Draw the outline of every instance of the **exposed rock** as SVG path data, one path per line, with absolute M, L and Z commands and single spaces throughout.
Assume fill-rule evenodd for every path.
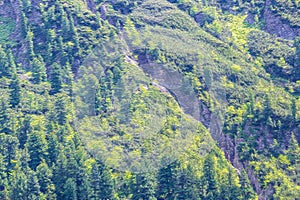
M 263 28 L 267 33 L 278 35 L 276 36 L 281 37 L 287 39 L 293 39 L 297 36 L 300 36 L 300 28 L 294 28 L 292 27 L 286 22 L 281 19 L 280 16 L 276 16 L 270 9 L 271 4 L 272 4 L 270 0 L 266 0 L 265 10 L 263 14 L 265 25 Z

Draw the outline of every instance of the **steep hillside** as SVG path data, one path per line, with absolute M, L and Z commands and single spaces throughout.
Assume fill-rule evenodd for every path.
M 71 0 L 4 0 L 0 6 L 0 157 L 0 199 L 213 199 L 297 199 L 300 195 L 300 98 L 300 31 L 298 1 L 271 0 L 261 1 L 214 1 L 120 0 L 113 1 Z

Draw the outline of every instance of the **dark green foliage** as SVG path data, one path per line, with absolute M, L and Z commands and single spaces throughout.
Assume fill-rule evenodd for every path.
M 40 55 L 38 58 L 33 58 L 32 65 L 32 70 L 33 82 L 37 84 L 39 84 L 44 81 L 46 80 L 46 69 L 44 61 L 43 63 L 43 59 Z
M 5 77 L 9 76 L 9 71 L 10 71 L 8 59 L 6 53 L 0 44 L 0 77 L 7 76 Z
M 91 176 L 91 188 L 93 192 L 91 195 L 91 198 L 96 200 L 107 199 L 113 199 L 114 194 L 113 183 L 111 175 L 108 169 L 101 163 L 97 161 L 98 162 L 93 163 L 92 167 Z
M 50 78 L 51 88 L 52 89 L 51 92 L 52 94 L 56 94 L 60 92 L 62 88 L 62 71 L 60 66 L 56 63 L 55 63 L 52 65 Z
M 176 177 L 179 164 L 177 160 L 169 165 L 164 167 L 159 170 L 157 179 L 158 179 L 157 191 L 157 195 L 159 198 L 166 199 L 174 198 L 175 188 L 177 182 Z
M 255 199 L 256 195 L 255 192 L 254 192 L 252 187 L 248 178 L 248 176 L 245 170 L 243 169 L 240 176 L 240 181 L 241 189 L 240 191 L 241 199 L 246 200 Z
M 17 75 L 13 75 L 15 76 L 13 77 L 9 86 L 10 90 L 10 103 L 12 106 L 13 107 L 17 107 L 19 104 L 21 100 L 21 89 L 19 77 Z
M 36 130 L 32 131 L 32 133 L 28 135 L 28 139 L 27 146 L 30 157 L 29 165 L 31 169 L 35 170 L 36 168 L 42 161 L 47 159 L 47 142 L 43 133 L 41 129 Z
M 135 200 L 143 199 L 148 200 L 156 200 L 155 195 L 155 180 L 153 174 L 149 173 L 140 173 L 142 174 L 137 174 L 135 177 L 135 183 L 132 190 L 133 195 L 132 199 Z
M 204 161 L 203 174 L 201 178 L 201 198 L 204 199 L 209 200 L 213 200 L 217 198 L 219 198 L 220 193 L 219 192 L 219 186 L 217 181 L 217 177 L 214 158 L 212 154 L 209 154 L 205 159 Z
M 27 188 L 28 199 L 38 200 L 41 199 L 40 186 L 38 180 L 38 179 L 35 172 L 31 170 L 30 169 L 27 173 L 28 181 L 27 179 L 28 190 Z
M 26 116 L 23 121 L 21 127 L 18 132 L 18 138 L 20 146 L 21 150 L 22 149 L 26 146 L 25 145 L 27 142 L 29 134 L 32 132 L 31 122 L 31 118 L 30 116 Z
M 65 185 L 64 186 L 64 199 L 69 200 L 77 200 L 77 191 L 76 184 L 72 178 L 68 178 Z
M 36 173 L 38 180 L 40 188 L 40 190 L 46 197 L 47 195 L 47 199 L 50 199 L 55 198 L 55 186 L 52 181 L 52 177 L 53 175 L 51 169 L 51 167 L 50 169 L 45 161 L 44 161 L 39 165 L 37 166 Z

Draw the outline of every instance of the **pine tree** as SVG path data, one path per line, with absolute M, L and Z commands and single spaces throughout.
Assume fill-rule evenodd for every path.
M 0 44 L 0 78 L 5 76 L 6 77 L 8 76 L 9 72 L 9 64 L 6 52 L 4 50 Z
M 9 67 L 8 68 L 7 75 L 5 75 L 9 78 L 14 78 L 14 75 L 15 77 L 17 73 L 15 61 L 12 53 L 10 49 L 9 49 L 7 53 L 8 65 Z
M 239 199 L 246 200 L 253 200 L 257 198 L 257 196 L 255 192 L 254 192 L 252 187 L 248 178 L 248 176 L 245 170 L 243 169 L 241 173 L 240 180 L 240 192 L 241 198 Z
M 136 183 L 133 188 L 132 192 L 133 194 L 132 199 L 135 200 L 143 199 L 144 200 L 154 200 L 156 199 L 155 194 L 155 187 L 156 181 L 153 174 L 149 173 L 141 173 L 136 175 Z
M 54 112 L 55 121 L 60 125 L 65 125 L 67 121 L 67 117 L 71 108 L 70 107 L 70 101 L 69 96 L 64 93 L 60 93 L 55 95 L 54 110 L 55 114 Z
M 196 188 L 197 184 L 198 186 L 198 181 L 196 177 L 194 175 L 193 177 L 193 172 L 191 166 L 188 165 L 187 168 L 182 169 L 178 172 L 175 193 L 176 193 L 176 199 L 180 200 L 191 199 L 199 199 L 199 194 Z
M 36 170 L 36 172 L 40 187 L 40 191 L 45 194 L 47 195 L 54 192 L 52 189 L 54 188 L 54 186 L 52 182 L 52 173 L 51 169 L 50 169 L 44 159 L 37 167 Z
M 62 146 L 60 146 L 60 148 L 56 163 L 55 164 L 53 172 L 53 181 L 55 185 L 56 191 L 57 199 L 64 199 L 64 194 L 65 190 L 64 188 L 68 177 L 71 177 L 68 173 L 67 159 L 64 153 Z
M 238 199 L 240 198 L 240 194 L 239 181 L 237 176 L 235 176 L 235 173 L 231 167 L 228 168 L 228 173 L 226 178 L 224 179 L 226 180 L 222 180 L 220 186 L 220 191 L 219 198 L 222 199 L 227 199 L 229 200 L 234 199 Z
M 25 11 L 21 11 L 21 15 L 20 19 L 21 23 L 21 33 L 23 38 L 27 38 L 26 37 L 28 30 L 28 20 L 24 12 Z
M 291 105 L 292 113 L 292 118 L 296 123 L 297 119 L 297 109 L 296 100 L 294 97 L 292 100 L 292 107 Z
M 8 200 L 9 199 L 8 196 L 8 190 L 9 192 L 8 183 L 7 175 L 6 170 L 7 172 L 6 167 L 4 161 L 4 157 L 0 152 L 0 199 L 4 200 Z
M 177 160 L 169 165 L 164 167 L 159 170 L 157 180 L 158 178 L 157 195 L 158 197 L 162 199 L 170 199 L 175 198 L 175 193 L 177 178 L 179 163 Z
M 25 145 L 27 141 L 28 135 L 32 132 L 31 121 L 31 117 L 29 115 L 25 115 L 25 117 L 23 121 L 22 122 L 21 127 L 18 132 L 19 133 L 18 136 L 19 141 L 20 145 L 20 148 L 23 149 L 24 149 Z
M 76 189 L 77 190 L 75 181 L 71 178 L 68 178 L 65 185 L 64 186 L 64 200 L 76 200 L 78 199 L 76 193 L 77 195 L 77 193 Z
M 69 62 L 66 62 L 64 68 L 64 82 L 66 85 L 65 89 L 67 93 L 71 98 L 73 94 L 73 82 L 74 76 L 72 71 L 71 66 Z
M 87 159 L 83 148 L 81 147 L 76 148 L 74 142 L 75 141 L 71 142 L 74 144 L 75 152 L 75 159 L 77 163 L 76 178 L 75 180 L 77 188 L 77 198 L 83 200 L 88 200 L 91 192 L 90 183 L 88 174 L 89 174 L 88 170 L 85 164 L 86 159 Z
M 53 63 L 51 71 L 50 79 L 51 85 L 51 92 L 52 94 L 56 94 L 60 92 L 62 88 L 62 75 L 61 68 L 57 63 Z
M 11 108 L 9 108 L 8 100 L 7 96 L 3 95 L 4 96 L 0 96 L 0 133 L 12 134 L 13 133 L 12 124 L 12 112 Z
M 38 180 L 38 179 L 35 172 L 31 170 L 28 170 L 27 175 L 27 198 L 31 200 L 39 200 L 41 199 L 40 186 Z
M 45 64 L 42 57 L 40 56 L 33 58 L 32 67 L 32 71 L 33 81 L 35 84 L 39 84 L 44 81 L 46 80 L 46 69 Z
M 92 198 L 96 200 L 107 199 L 113 199 L 113 195 L 114 193 L 112 177 L 111 176 L 108 169 L 101 163 L 99 161 L 95 161 L 92 166 L 91 179 L 91 187 L 93 194 L 92 193 Z
M 15 108 L 19 105 L 19 104 L 21 100 L 21 87 L 19 77 L 16 75 L 14 75 L 11 81 L 9 86 L 10 90 L 10 103 L 14 109 Z
M 216 175 L 215 163 L 214 158 L 212 154 L 210 154 L 204 159 L 203 175 L 201 179 L 202 192 L 201 193 L 202 198 L 208 200 L 212 200 L 217 199 L 219 195 L 218 188 L 218 184 L 216 179 L 217 173 Z
M 27 178 L 23 171 L 19 168 L 15 171 L 13 171 L 12 176 L 12 182 L 11 187 L 12 185 L 10 192 L 10 199 L 16 200 L 19 199 L 23 199 L 23 198 L 28 196 L 27 190 L 28 192 L 27 183 Z
M 291 136 L 291 138 L 289 142 L 288 148 L 285 152 L 288 158 L 292 165 L 293 164 L 300 163 L 300 148 L 294 134 L 294 132 Z
M 294 40 L 294 47 L 296 48 L 295 61 L 295 66 L 300 66 L 300 37 L 296 37 Z
M 57 136 L 55 133 L 56 132 L 51 131 L 48 135 L 47 133 L 48 149 L 47 149 L 50 166 L 51 165 L 53 164 L 56 163 L 58 155 L 59 155 L 59 144 Z
M 7 173 L 11 172 L 15 167 L 18 154 L 18 147 L 19 145 L 18 140 L 16 137 L 2 133 L 0 133 L 0 155 L 1 153 L 4 157 L 4 162 L 6 165 L 6 167 Z
M 27 47 L 27 53 L 29 60 L 32 60 L 33 59 L 35 55 L 34 50 L 34 46 L 33 41 L 34 35 L 32 31 L 30 30 L 29 29 L 26 35 Z
M 47 159 L 47 142 L 44 133 L 41 131 L 43 130 L 34 130 L 28 137 L 27 147 L 30 155 L 30 159 L 29 164 L 30 168 L 35 170 L 38 165 L 45 159 Z

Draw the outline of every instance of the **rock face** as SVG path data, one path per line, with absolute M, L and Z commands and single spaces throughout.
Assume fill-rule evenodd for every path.
M 218 0 L 218 4 L 219 3 L 224 13 L 228 12 L 234 14 L 248 14 L 246 21 L 250 24 L 255 24 L 255 14 L 259 19 L 259 20 L 263 25 L 262 29 L 270 34 L 273 34 L 279 37 L 286 39 L 291 40 L 300 35 L 300 27 L 292 26 L 289 21 L 284 19 L 278 14 L 272 10 L 272 7 L 279 2 L 270 0 L 252 1 L 255 4 L 253 5 L 248 4 L 249 1 L 239 1 L 239 5 L 236 4 L 236 1 L 229 1 L 225 3 L 220 0 Z M 195 18 L 198 23 L 202 24 L 207 21 L 211 20 L 201 13 L 199 13 Z M 239 11 L 235 10 L 238 5 Z M 292 12 L 296 12 L 294 9 Z M 298 8 L 293 8 L 296 9 Z
M 270 0 L 266 0 L 265 11 L 264 9 L 263 17 L 265 22 L 265 26 L 263 27 L 264 31 L 268 32 L 268 33 L 277 35 L 278 37 L 282 37 L 282 38 L 291 40 L 295 38 L 296 36 L 300 36 L 300 27 L 291 27 L 291 25 L 284 21 L 280 17 L 275 15 L 270 9 L 271 4 L 272 4 Z

